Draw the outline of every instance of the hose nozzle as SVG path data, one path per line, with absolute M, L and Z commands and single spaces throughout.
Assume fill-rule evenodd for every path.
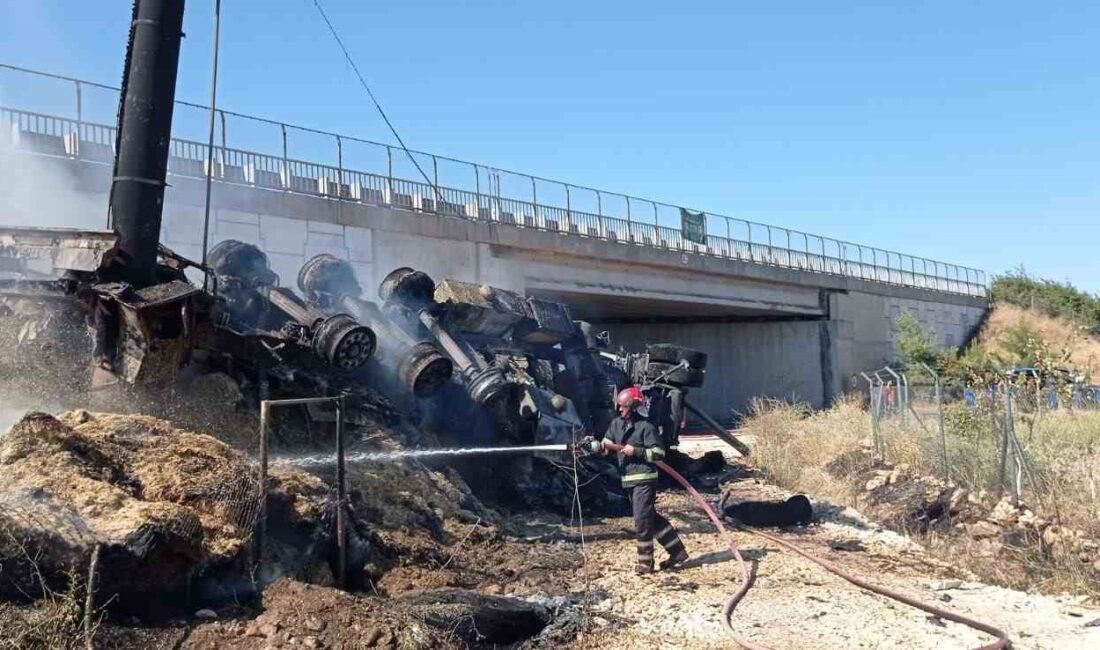
M 588 455 L 601 454 L 604 449 L 604 445 L 603 441 L 592 436 L 587 436 L 575 445 L 576 450 L 583 454 Z

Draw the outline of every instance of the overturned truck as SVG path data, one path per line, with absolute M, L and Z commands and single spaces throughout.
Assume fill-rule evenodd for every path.
M 608 353 L 609 338 L 605 332 L 597 334 L 588 322 L 573 320 L 567 305 L 486 285 L 445 278 L 438 282 L 422 271 L 399 267 L 381 280 L 378 304 L 367 300 L 350 263 L 323 253 L 306 262 L 298 276 L 299 289 L 313 307 L 330 312 L 346 310 L 379 333 L 379 359 L 388 359 L 400 380 L 395 384 L 421 398 L 412 402 L 421 426 L 436 433 L 444 441 L 459 444 L 573 444 L 587 435 L 601 435 L 615 415 L 613 395 L 627 385 L 641 385 L 648 399 L 649 414 L 670 447 L 675 450 L 683 424 L 688 390 L 702 386 L 707 355 L 696 350 L 667 344 L 650 345 L 644 353 Z M 507 468 L 494 466 L 489 484 L 500 485 L 502 476 L 511 495 L 524 505 L 567 507 L 573 488 L 570 472 L 560 472 L 561 455 L 546 454 L 512 459 Z M 598 502 L 614 483 L 611 466 L 589 458 L 584 471 L 608 474 L 608 482 L 595 484 L 589 496 Z M 688 458 L 673 452 L 675 464 L 690 472 Z M 431 382 L 424 380 L 424 368 L 434 368 Z M 482 467 L 467 468 L 467 472 L 489 471 Z

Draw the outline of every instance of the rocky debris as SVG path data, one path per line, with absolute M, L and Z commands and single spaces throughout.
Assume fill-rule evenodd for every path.
M 986 557 L 1003 557 L 1005 549 L 1035 547 L 1045 552 L 1054 551 L 1068 553 L 1081 562 L 1085 570 L 1100 573 L 1100 542 L 1081 530 L 1059 525 L 1037 514 L 1025 502 L 1015 502 L 1008 496 L 995 500 L 982 490 L 976 494 L 935 477 L 915 475 L 906 465 L 893 466 L 873 459 L 861 459 L 851 455 L 830 465 L 830 472 L 845 470 L 854 472 L 854 478 L 863 489 L 860 498 L 877 520 L 889 528 L 906 533 L 938 532 L 944 534 L 963 534 L 976 542 L 978 551 Z
M 955 579 L 947 579 L 945 580 L 940 580 L 934 581 L 930 584 L 930 588 L 934 591 L 944 591 L 956 589 L 962 586 L 962 581 Z

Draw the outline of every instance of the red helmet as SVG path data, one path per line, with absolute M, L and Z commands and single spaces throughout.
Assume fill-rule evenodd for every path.
M 616 397 L 616 404 L 620 406 L 629 406 L 634 407 L 644 402 L 645 398 L 639 386 L 629 386 L 618 393 Z

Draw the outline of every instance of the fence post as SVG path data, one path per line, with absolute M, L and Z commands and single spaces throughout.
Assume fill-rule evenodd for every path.
M 337 577 L 341 588 L 347 588 L 347 498 L 345 452 L 345 398 L 342 394 L 335 401 L 336 412 L 337 494 L 336 530 L 337 538 Z
M 901 421 L 903 426 L 908 426 L 908 415 L 906 410 L 907 406 L 907 380 L 903 380 L 904 373 L 900 374 L 888 366 L 884 366 L 883 370 L 893 376 L 896 380 L 897 392 L 897 406 L 901 416 Z
M 938 426 L 940 438 L 942 454 L 943 477 L 945 482 L 950 481 L 944 410 L 942 396 L 942 387 L 939 374 L 924 362 L 919 362 L 919 365 L 933 378 L 934 386 L 934 396 L 937 408 L 938 420 Z
M 257 567 L 263 562 L 267 523 L 267 502 L 268 446 L 270 407 L 269 400 L 263 399 L 260 405 L 259 461 L 260 465 L 260 499 L 258 523 L 256 536 L 254 565 Z
M 1002 425 L 1001 438 L 999 446 L 998 471 L 998 500 L 1003 493 L 1006 481 L 1005 472 L 1007 471 L 1008 453 L 1011 444 L 1010 431 L 1013 425 L 1012 420 L 1011 393 L 1010 386 L 1007 379 L 1002 382 L 1001 387 L 1004 394 L 1004 420 Z
M 876 382 L 864 372 L 859 373 L 868 383 L 869 387 L 869 391 L 872 432 L 872 443 L 875 454 L 881 458 L 880 448 L 879 413 L 881 402 L 881 387 L 876 391 Z

